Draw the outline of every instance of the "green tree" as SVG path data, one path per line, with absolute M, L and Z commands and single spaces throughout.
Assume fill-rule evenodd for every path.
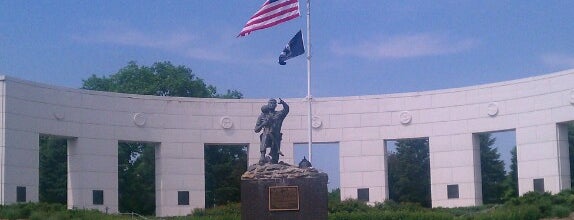
M 337 205 L 341 203 L 341 193 L 340 188 L 335 188 L 337 189 L 334 189 L 330 192 L 328 194 L 328 204 L 329 210 L 333 210 Z
M 247 165 L 247 147 L 243 146 L 207 146 L 204 148 L 205 168 L 205 183 L 206 193 L 205 197 L 206 207 L 210 208 L 214 206 L 223 205 L 235 202 L 240 202 L 241 198 L 240 193 L 240 176 L 246 171 Z
M 397 141 L 396 146 L 396 153 L 389 155 L 389 177 L 390 199 L 399 202 L 407 202 L 418 203 L 426 207 L 431 207 L 430 182 L 430 169 L 429 148 L 428 139 L 407 139 Z
M 56 203 L 67 204 L 67 140 L 63 138 L 59 138 L 51 136 L 40 136 L 39 163 L 40 170 L 39 175 L 39 202 Z
M 155 211 L 155 145 L 147 143 L 127 143 L 123 142 L 118 144 L 118 171 L 119 191 L 118 195 L 119 199 L 119 208 L 120 212 L 133 212 L 145 215 L 153 215 Z
M 481 169 L 482 183 L 482 189 L 483 203 L 486 204 L 501 203 L 503 195 L 504 190 L 504 186 L 503 182 L 505 178 L 504 162 L 500 159 L 500 155 L 497 150 L 493 146 L 497 139 L 492 137 L 490 133 L 482 133 L 478 135 L 479 140 L 480 152 Z
M 389 152 L 387 155 L 387 164 L 388 170 L 387 175 L 388 179 L 389 197 L 390 200 L 397 202 L 399 201 L 399 193 L 396 186 L 399 178 L 398 169 L 400 166 L 396 152 Z
M 183 66 L 175 66 L 169 62 L 157 62 L 150 66 L 141 66 L 132 61 L 116 73 L 109 76 L 98 77 L 94 75 L 83 81 L 82 89 L 146 95 L 167 96 L 212 98 L 243 98 L 242 93 L 236 90 L 229 90 L 224 94 L 218 94 L 216 87 L 205 83 L 202 79 L 195 76 L 190 68 Z M 135 212 L 143 214 L 152 214 L 155 210 L 155 155 L 154 148 L 141 143 L 121 143 L 118 150 L 119 182 L 120 212 Z
M 100 77 L 94 75 L 83 81 L 83 89 L 123 93 L 147 95 L 166 96 L 192 97 L 211 98 L 243 98 L 242 93 L 236 90 L 227 90 L 227 94 L 218 94 L 215 86 L 207 85 L 202 79 L 195 76 L 190 68 L 181 65 L 176 67 L 169 62 L 155 62 L 151 67 L 143 66 L 139 66 L 136 62 L 132 61 L 122 68 L 116 73 L 108 77 L 104 76 Z
M 518 196 L 518 183 L 517 168 L 518 170 L 517 161 L 517 150 L 516 145 L 511 151 L 511 161 L 510 170 L 506 176 L 503 184 L 504 186 L 504 196 L 503 194 L 504 199 L 502 200 L 506 201 L 510 200 L 512 198 L 517 198 Z

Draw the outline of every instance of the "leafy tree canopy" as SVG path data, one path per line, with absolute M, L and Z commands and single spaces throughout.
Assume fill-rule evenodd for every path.
M 118 156 L 119 206 L 120 212 L 133 212 L 145 215 L 153 215 L 155 212 L 155 164 L 155 145 L 147 143 L 129 143 L 123 142 L 118 144 Z
M 120 69 L 117 73 L 113 74 L 108 77 L 104 76 L 100 77 L 94 75 L 83 81 L 83 89 L 145 95 L 168 96 L 190 97 L 211 98 L 236 98 L 238 99 L 243 97 L 242 93 L 236 90 L 229 90 L 224 94 L 218 94 L 215 86 L 206 84 L 202 79 L 197 77 L 193 74 L 191 69 L 182 65 L 175 66 L 169 62 L 157 62 L 150 66 L 139 66 L 135 61 L 131 61 L 124 67 Z
M 247 147 L 239 145 L 237 146 L 207 146 L 204 148 L 205 166 L 206 193 L 205 197 L 206 203 L 206 207 L 210 208 L 215 206 L 228 204 L 229 203 L 240 202 L 241 198 L 240 194 L 241 176 L 246 170 L 248 161 L 247 154 Z
M 40 146 L 39 153 L 39 198 L 40 202 L 51 203 L 57 203 L 66 204 L 67 200 L 67 140 L 63 138 L 59 138 L 51 136 L 45 136 L 41 135 L 39 141 Z

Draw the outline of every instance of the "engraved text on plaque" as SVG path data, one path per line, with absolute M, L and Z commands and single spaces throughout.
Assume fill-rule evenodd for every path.
M 299 210 L 299 197 L 298 186 L 276 186 L 272 187 L 269 187 L 269 211 L 280 211 Z

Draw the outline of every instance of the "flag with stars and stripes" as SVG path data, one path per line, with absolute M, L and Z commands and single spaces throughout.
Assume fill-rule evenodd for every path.
M 296 18 L 300 16 L 299 8 L 299 4 L 298 0 L 267 0 L 259 10 L 253 15 L 240 32 L 237 37 L 249 35 L 251 32 L 271 27 Z

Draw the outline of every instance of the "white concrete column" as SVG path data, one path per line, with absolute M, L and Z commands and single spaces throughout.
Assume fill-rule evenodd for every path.
M 429 143 L 431 178 L 431 185 L 432 207 L 449 207 L 472 206 L 482 204 L 480 165 L 480 155 L 479 146 L 474 135 L 470 133 L 457 135 L 433 136 L 429 137 Z M 448 198 L 447 189 L 448 185 L 452 185 L 458 187 L 458 198 Z
M 369 188 L 369 203 L 379 202 L 383 202 L 388 199 L 387 178 L 387 167 L 385 155 L 385 148 L 383 140 L 358 140 L 356 141 L 343 141 L 339 143 L 340 169 L 340 180 L 341 198 L 342 200 L 350 198 L 357 199 L 358 195 L 357 190 L 361 188 Z
M 519 194 L 521 195 L 530 191 L 534 191 L 534 180 L 543 181 L 544 185 L 544 190 L 553 193 L 557 193 L 564 189 L 570 189 L 569 156 L 567 134 L 567 125 L 550 123 L 552 124 L 535 125 L 528 127 L 516 128 L 517 144 L 518 179 L 519 187 Z
M 204 143 L 162 143 L 156 150 L 156 216 L 182 216 L 190 214 L 194 208 L 205 208 L 205 186 L 204 149 Z M 187 192 L 189 195 L 189 204 L 178 204 L 178 192 Z
M 2 193 L 2 204 L 11 204 L 17 202 L 17 187 L 25 187 L 25 202 L 38 202 L 39 182 L 39 134 L 34 132 L 21 131 L 17 130 L 5 129 L 5 146 L 3 146 L 2 168 L 3 170 Z
M 68 208 L 91 209 L 96 209 L 103 212 L 118 213 L 118 140 L 93 139 L 87 138 L 68 139 Z M 93 190 L 103 190 L 103 204 L 93 204 Z

